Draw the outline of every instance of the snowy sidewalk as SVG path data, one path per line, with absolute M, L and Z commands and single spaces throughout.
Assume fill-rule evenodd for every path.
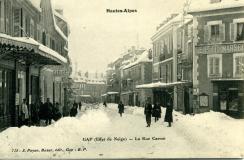
M 174 111 L 174 122 L 171 128 L 165 127 L 168 125 L 163 123 L 163 119 L 165 110 L 163 109 L 162 118 L 156 123 L 152 120 L 152 124 L 150 128 L 146 127 L 145 118 L 143 114 L 143 108 L 135 107 L 126 107 L 124 117 L 119 117 L 117 105 L 109 103 L 107 108 L 101 106 L 83 106 L 82 110 L 77 117 L 66 117 L 48 127 L 32 127 L 10 128 L 0 134 L 0 158 L 59 158 L 122 158 L 176 158 L 181 157 L 185 158 L 194 157 L 232 157 L 239 158 L 244 156 L 244 142 L 243 138 L 244 128 L 244 120 L 237 120 L 230 118 L 223 114 L 212 112 L 191 116 L 186 116 Z

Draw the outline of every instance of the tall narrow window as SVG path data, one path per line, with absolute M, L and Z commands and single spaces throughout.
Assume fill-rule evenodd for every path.
M 220 55 L 210 55 L 212 56 L 208 56 L 208 74 L 211 78 L 211 76 L 216 77 L 218 77 L 222 75 L 222 56 Z
M 236 40 L 239 41 L 244 40 L 244 23 L 237 23 L 237 31 Z

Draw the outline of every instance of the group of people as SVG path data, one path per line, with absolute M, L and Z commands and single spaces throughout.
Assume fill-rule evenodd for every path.
M 157 122 L 161 116 L 161 108 L 158 102 L 152 106 L 152 105 L 149 99 L 148 99 L 145 105 L 144 112 L 144 113 L 146 117 L 147 126 L 145 127 L 150 127 L 151 123 L 151 117 L 155 117 L 155 122 Z M 166 110 L 164 120 L 166 122 L 168 122 L 168 127 L 171 127 L 171 123 L 173 122 L 173 118 L 172 114 L 173 110 L 173 102 L 171 98 L 167 103 L 166 108 Z
M 157 101 L 152 107 L 152 105 L 149 98 L 146 102 L 144 109 L 144 113 L 146 118 L 147 126 L 145 127 L 150 127 L 151 123 L 151 118 L 154 117 L 156 123 L 161 117 L 161 107 L 159 103 Z M 171 123 L 173 122 L 173 118 L 172 114 L 173 110 L 173 103 L 172 99 L 169 100 L 166 106 L 166 111 L 164 121 L 167 122 L 168 122 L 168 127 L 171 127 Z M 118 112 L 122 118 L 122 114 L 124 113 L 124 105 L 121 100 L 118 105 Z
M 50 125 L 52 120 L 56 121 L 60 119 L 62 116 L 62 115 L 59 109 L 59 104 L 57 101 L 54 106 L 50 101 L 50 98 L 47 98 L 47 102 L 43 103 L 40 101 L 36 102 L 35 104 L 31 104 L 29 109 L 27 104 L 27 100 L 25 99 L 23 99 L 23 101 L 19 109 L 19 126 L 26 125 L 37 125 L 37 126 L 41 125 L 41 121 L 43 120 L 45 121 L 45 125 Z

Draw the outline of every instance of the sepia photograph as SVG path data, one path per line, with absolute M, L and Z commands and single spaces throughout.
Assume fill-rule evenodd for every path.
M 193 159 L 197 158 L 230 159 L 244 159 L 244 0 L 0 0 L 0 160 L 15 159 L 154 159 Z

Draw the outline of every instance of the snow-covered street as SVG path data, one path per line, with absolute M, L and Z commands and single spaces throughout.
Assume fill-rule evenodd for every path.
M 244 134 L 244 120 L 239 120 L 233 119 L 223 114 L 214 112 L 205 113 L 193 116 L 183 115 L 177 112 L 173 112 L 174 118 L 174 122 L 171 128 L 167 127 L 167 123 L 163 123 L 164 109 L 162 109 L 162 118 L 156 123 L 152 120 L 151 128 L 147 128 L 143 112 L 143 108 L 133 107 L 125 107 L 125 114 L 120 118 L 117 109 L 117 105 L 109 103 L 106 109 L 102 105 L 96 106 L 86 106 L 87 110 L 82 110 L 77 117 L 73 118 L 69 117 L 63 118 L 59 121 L 47 127 L 32 127 L 10 128 L 0 133 L 0 152 L 1 158 L 69 158 L 157 158 L 182 157 L 186 158 L 191 157 L 233 157 L 237 158 L 244 157 L 244 138 L 240 139 Z

